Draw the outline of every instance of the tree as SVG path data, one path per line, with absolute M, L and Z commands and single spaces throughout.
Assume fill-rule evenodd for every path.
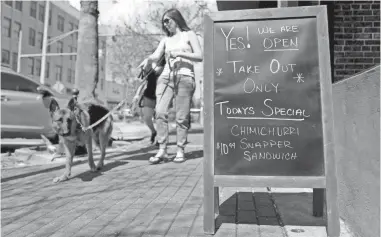
M 145 11 L 129 17 L 122 25 L 116 27 L 114 41 L 108 47 L 108 57 L 111 58 L 109 66 L 112 72 L 120 78 L 128 83 L 130 91 L 137 88 L 131 88 L 132 82 L 139 72 L 137 67 L 141 61 L 155 50 L 161 39 L 164 35 L 162 30 L 161 19 L 164 12 L 169 8 L 174 7 L 180 10 L 191 29 L 195 31 L 197 34 L 202 35 L 203 31 L 203 17 L 205 13 L 210 11 L 210 4 L 205 1 L 185 1 L 176 0 L 172 1 L 154 1 L 147 3 Z
M 98 75 L 98 57 L 98 18 L 99 14 L 98 7 L 98 1 L 87 1 L 85 0 L 80 2 L 81 6 L 80 13 L 77 54 L 75 80 L 75 87 L 80 91 L 78 99 L 82 102 L 89 102 L 101 104 L 105 103 L 97 98 L 95 91 L 99 80 Z

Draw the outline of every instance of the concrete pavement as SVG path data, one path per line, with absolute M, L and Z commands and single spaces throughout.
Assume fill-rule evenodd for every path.
M 202 171 L 203 157 L 203 134 L 190 134 L 186 156 L 190 158 L 183 164 L 167 163 L 149 166 L 147 159 L 156 152 L 155 147 L 147 147 L 146 143 L 131 143 L 122 151 L 112 151 L 108 153 L 104 169 L 98 173 L 90 173 L 86 161 L 77 161 L 72 170 L 72 180 L 59 184 L 53 184 L 52 179 L 63 172 L 63 165 L 46 165 L 14 169 L 2 178 L 2 213 L 1 236 L 11 237 L 74 236 L 78 237 L 103 236 L 174 236 L 178 237 L 189 236 L 203 236 L 203 186 Z M 326 237 L 324 218 L 316 218 L 312 216 L 312 191 L 308 189 L 220 188 L 220 214 L 216 220 L 217 228 L 215 236 L 303 237 Z M 175 143 L 175 136 L 170 136 L 170 142 L 173 147 Z M 343 237 L 350 236 L 342 226 Z M 168 152 L 174 156 L 175 150 L 171 147 Z

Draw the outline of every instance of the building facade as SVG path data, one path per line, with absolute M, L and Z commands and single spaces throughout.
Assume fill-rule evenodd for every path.
M 46 1 L 1 1 L 2 43 L 2 55 L 1 59 L 2 65 L 8 66 L 16 71 L 18 66 L 18 55 L 20 54 L 18 46 L 21 39 L 21 54 L 42 54 L 42 49 Z M 68 56 L 61 55 L 57 56 L 47 56 L 45 70 L 45 84 L 57 89 L 62 89 L 62 93 L 67 93 L 74 87 L 75 77 L 76 55 Z M 50 1 L 48 28 L 48 39 L 63 35 L 74 30 L 78 30 L 79 18 L 80 13 L 76 8 L 72 7 L 68 1 Z M 62 38 L 47 46 L 47 54 L 52 53 L 74 53 L 77 51 L 78 31 Z M 40 81 L 41 59 L 40 55 L 33 57 L 22 57 L 20 60 L 20 73 L 28 76 L 36 81 Z M 100 95 L 104 90 L 104 69 L 102 57 L 100 57 L 99 79 L 98 92 Z M 102 50 L 102 40 L 99 40 L 100 53 Z

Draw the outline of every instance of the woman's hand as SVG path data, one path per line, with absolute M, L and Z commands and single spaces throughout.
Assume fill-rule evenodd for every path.
M 142 63 L 137 67 L 140 68 L 144 71 L 148 71 L 149 67 L 150 69 L 151 64 L 151 60 L 149 58 L 145 58 L 147 59 L 144 59 Z
M 137 102 L 139 100 L 139 96 L 137 95 L 136 94 L 133 98 L 133 102 Z

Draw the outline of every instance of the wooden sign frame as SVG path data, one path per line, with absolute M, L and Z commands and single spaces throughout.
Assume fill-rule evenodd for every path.
M 219 187 L 273 187 L 296 188 L 313 188 L 313 211 L 315 216 L 323 216 L 324 201 L 325 199 L 327 218 L 327 232 L 329 237 L 335 237 L 340 235 L 339 213 L 337 199 L 337 191 L 336 168 L 334 150 L 334 134 L 332 90 L 328 26 L 327 13 L 326 6 L 311 6 L 307 7 L 276 8 L 232 11 L 214 12 L 204 17 L 204 94 L 204 162 L 204 232 L 207 234 L 215 234 L 215 214 L 218 214 L 219 202 Z M 214 24 L 218 22 L 240 21 L 251 20 L 268 20 L 282 18 L 299 18 L 309 17 L 315 17 L 317 21 L 317 36 L 319 59 L 320 85 L 321 104 L 322 110 L 322 120 L 324 151 L 324 158 L 325 176 L 245 176 L 215 175 L 214 170 L 215 148 L 216 144 L 214 140 L 214 80 L 215 76 L 214 59 Z

